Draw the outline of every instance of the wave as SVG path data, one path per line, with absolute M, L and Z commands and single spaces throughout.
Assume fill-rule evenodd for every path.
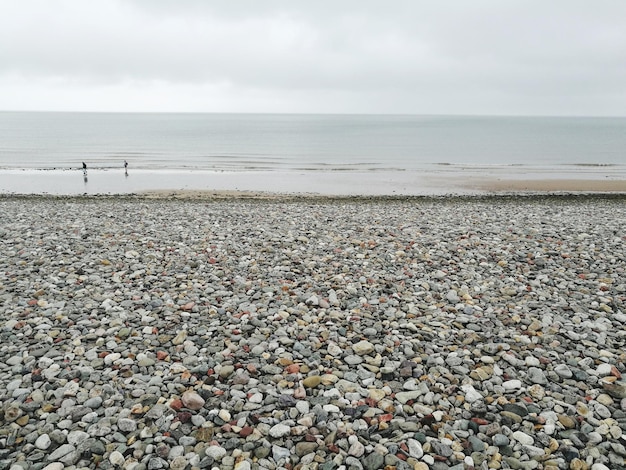
M 564 166 L 568 166 L 587 167 L 613 167 L 622 166 L 615 163 L 571 163 L 567 164 L 564 164 Z

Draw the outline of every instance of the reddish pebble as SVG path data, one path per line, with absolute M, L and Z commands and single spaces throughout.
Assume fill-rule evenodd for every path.
M 378 418 L 379 422 L 388 422 L 392 420 L 393 419 L 393 415 L 389 413 L 381 415 Z
M 156 356 L 158 360 L 164 360 L 168 358 L 170 354 L 165 351 L 157 351 Z
M 110 354 L 111 353 L 107 351 L 103 351 L 98 354 L 99 359 L 100 358 L 104 358 Z
M 378 402 L 378 401 L 372 398 L 369 397 L 365 399 L 365 404 L 366 404 L 371 407 L 376 407 L 376 405 Z
M 288 366 L 285 369 L 288 374 L 293 374 L 298 373 L 300 369 L 300 365 L 298 364 L 292 364 Z
M 472 420 L 471 421 L 479 425 L 486 425 L 490 423 L 486 420 L 481 418 L 474 417 L 470 419 Z
M 181 411 L 179 410 L 183 408 L 183 405 L 182 400 L 178 399 L 174 399 L 170 404 L 170 408 L 171 408 L 176 411 Z
M 615 366 L 611 366 L 611 374 L 619 379 L 623 378 L 622 377 L 622 375 L 620 372 Z
M 197 410 L 201 409 L 204 405 L 205 401 L 199 394 L 192 390 L 188 390 L 183 393 L 181 398 L 182 402 L 186 408 L 193 410 Z
M 253 428 L 250 426 L 244 426 L 239 433 L 240 437 L 244 437 L 244 438 L 248 436 L 253 433 Z

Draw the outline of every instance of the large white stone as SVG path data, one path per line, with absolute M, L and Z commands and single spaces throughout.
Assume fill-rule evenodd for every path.
M 352 345 L 352 348 L 355 354 L 362 355 L 366 355 L 374 351 L 374 345 L 368 341 L 364 340 L 362 340 Z

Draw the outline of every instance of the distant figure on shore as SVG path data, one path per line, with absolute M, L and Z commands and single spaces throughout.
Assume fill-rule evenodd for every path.
M 85 162 L 82 162 L 83 172 L 85 175 L 87 171 L 87 166 Z
M 125 175 L 128 176 L 128 163 L 125 159 L 124 163 Z

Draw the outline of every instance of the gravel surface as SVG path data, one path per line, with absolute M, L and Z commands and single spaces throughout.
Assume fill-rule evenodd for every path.
M 124 468 L 137 470 L 206 468 L 227 469 L 626 469 L 626 365 L 626 206 L 624 197 L 500 197 L 486 198 L 344 199 L 179 200 L 135 198 L 1 198 L 0 208 L 0 469 Z

